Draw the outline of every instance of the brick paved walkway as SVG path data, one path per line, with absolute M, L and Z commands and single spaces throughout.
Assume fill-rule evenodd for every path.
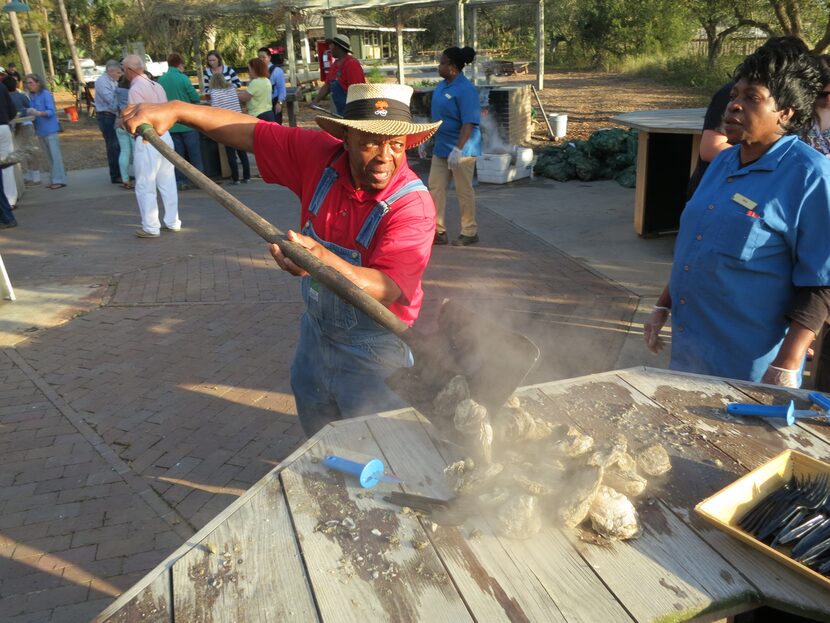
M 302 441 L 287 376 L 302 307 L 295 280 L 275 268 L 262 243 L 197 192 L 182 194 L 183 233 L 142 241 L 131 237 L 136 205 L 130 193 L 22 208 L 14 235 L 0 234 L 0 250 L 11 272 L 22 284 L 42 287 L 70 281 L 101 285 L 100 303 L 64 324 L 36 332 L 13 348 L 0 350 L 0 615 L 4 621 L 85 621 L 97 613 L 275 465 Z M 557 379 L 609 369 L 617 358 L 637 303 L 636 296 L 602 278 L 487 208 L 487 190 L 480 188 L 481 246 L 436 248 L 424 282 L 427 295 L 423 323 L 428 325 L 440 300 L 449 295 L 529 335 L 542 348 L 542 359 L 527 382 Z M 295 223 L 295 200 L 284 191 L 253 184 L 238 196 L 277 224 Z

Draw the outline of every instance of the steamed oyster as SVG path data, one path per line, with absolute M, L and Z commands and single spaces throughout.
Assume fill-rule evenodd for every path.
M 436 415 L 447 417 L 453 416 L 459 403 L 470 397 L 469 388 L 466 379 L 463 375 L 455 375 L 449 382 L 436 396 L 433 401 L 433 408 Z
M 466 437 L 468 447 L 481 462 L 489 463 L 492 458 L 493 429 L 490 423 L 487 409 L 483 406 L 468 397 L 456 406 L 453 422 L 456 429 Z
M 607 538 L 624 540 L 636 537 L 641 533 L 641 527 L 636 510 L 628 498 L 609 487 L 602 485 L 599 489 L 591 505 L 589 514 L 594 531 Z
M 447 471 L 453 466 L 448 466 L 444 471 L 450 485 L 457 495 L 471 495 L 480 492 L 497 476 L 502 472 L 503 466 L 497 462 L 477 468 Z
M 570 426 L 563 439 L 553 446 L 553 450 L 557 453 L 569 457 L 575 457 L 580 456 L 588 452 L 593 446 L 594 442 L 593 438 L 580 432 L 577 428 Z
M 621 434 L 616 434 L 611 437 L 610 444 L 606 447 L 593 453 L 588 462 L 591 465 L 608 468 L 617 463 L 626 453 L 628 445 L 626 437 Z
M 603 475 L 603 468 L 594 466 L 585 466 L 574 470 L 564 482 L 566 488 L 558 500 L 558 516 L 568 527 L 574 527 L 581 523 L 587 515 L 593 500 L 601 484 Z
M 507 413 L 504 418 L 505 422 L 505 433 L 508 438 L 514 440 L 540 440 L 550 437 L 554 429 L 554 425 L 540 418 L 535 417 L 525 410 L 520 407 L 510 407 L 503 410 Z
M 663 446 L 659 444 L 654 444 L 641 451 L 636 458 L 638 467 L 641 472 L 651 476 L 658 476 L 670 470 L 671 466 L 670 458 L 667 452 Z
M 510 499 L 502 506 L 497 515 L 497 529 L 503 536 L 520 539 L 529 538 L 539 532 L 541 525 L 541 520 L 538 514 L 536 499 L 533 495 L 521 494 Z
M 618 466 L 605 472 L 603 479 L 603 483 L 609 487 L 630 497 L 636 497 L 642 494 L 647 485 L 647 480 L 638 474 L 633 470 L 621 470 Z

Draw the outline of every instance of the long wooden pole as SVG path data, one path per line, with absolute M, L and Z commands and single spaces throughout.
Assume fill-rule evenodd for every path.
M 152 126 L 143 123 L 136 131 L 196 185 L 208 194 L 255 232 L 267 242 L 277 244 L 285 256 L 304 269 L 339 296 L 359 309 L 388 330 L 406 340 L 409 334 L 409 327 L 391 311 L 337 271 L 324 263 L 300 245 L 287 239 L 281 231 L 215 183 L 185 160 L 163 141 Z
M 32 72 L 32 67 L 19 25 L 16 12 L 10 10 L 8 13 L 13 34 L 16 46 L 25 74 L 28 74 Z

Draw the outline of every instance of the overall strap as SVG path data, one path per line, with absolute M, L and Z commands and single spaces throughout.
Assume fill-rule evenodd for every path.
M 341 151 L 329 164 L 324 171 L 319 181 L 311 200 L 309 207 L 309 211 L 312 216 L 316 216 L 324 200 L 334 183 L 338 179 L 338 175 L 332 166 L 342 155 Z
M 412 192 L 424 191 L 428 193 L 428 190 L 421 180 L 414 180 L 402 187 L 386 199 L 378 202 L 365 220 L 356 238 L 356 242 L 364 248 L 368 248 L 382 219 L 389 211 L 392 204 L 402 197 Z

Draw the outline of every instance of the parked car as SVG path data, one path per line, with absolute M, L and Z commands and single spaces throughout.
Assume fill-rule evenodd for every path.
M 148 72 L 155 78 L 157 78 L 168 71 L 168 62 L 154 62 L 148 54 L 144 54 L 144 60 L 147 73 Z
M 79 62 L 81 67 L 81 73 L 86 83 L 93 82 L 99 77 L 105 73 L 105 66 L 96 65 L 94 59 L 84 58 L 79 58 Z M 76 78 L 72 59 L 71 58 L 64 61 L 61 66 L 64 72 L 69 76 L 70 80 L 74 80 Z

